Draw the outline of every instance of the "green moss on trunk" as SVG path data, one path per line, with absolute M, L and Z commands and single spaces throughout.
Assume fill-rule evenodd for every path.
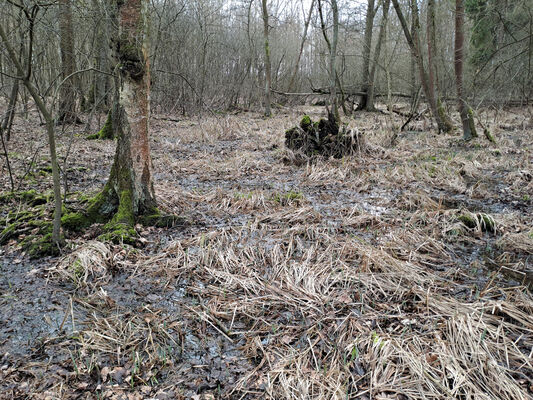
M 478 136 L 475 125 L 474 116 L 473 110 L 470 108 L 469 107 L 467 112 L 468 116 L 468 122 L 470 130 L 471 138 L 477 138 Z
M 438 106 L 437 110 L 441 121 L 442 121 L 442 125 L 441 127 L 444 132 L 445 133 L 449 133 L 453 132 L 454 128 L 454 126 L 444 107 L 444 106 L 440 99 L 438 101 Z
M 105 122 L 103 126 L 99 132 L 91 135 L 87 136 L 86 140 L 98 140 L 96 139 L 104 140 L 108 139 L 110 140 L 114 138 L 114 132 L 112 118 L 112 113 L 113 112 L 109 111 Z
M 484 134 L 488 141 L 495 144 L 496 142 L 495 138 L 492 133 L 491 133 L 489 129 L 485 128 L 484 130 Z

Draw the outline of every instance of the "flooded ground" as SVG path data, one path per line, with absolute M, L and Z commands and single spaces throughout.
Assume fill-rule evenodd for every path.
M 363 398 L 478 398 L 524 399 L 533 396 L 532 352 L 533 303 L 528 285 L 533 281 L 533 129 L 520 109 L 501 114 L 481 113 L 479 118 L 495 132 L 497 145 L 481 138 L 466 144 L 457 136 L 440 136 L 429 130 L 426 121 L 417 121 L 392 144 L 391 127 L 402 125 L 396 116 L 362 113 L 348 125 L 364 134 L 367 144 L 364 153 L 338 160 L 316 159 L 304 162 L 284 147 L 284 131 L 297 123 L 305 112 L 315 119 L 324 111 L 319 106 L 283 111 L 270 120 L 253 113 L 166 121 L 157 116 L 152 120 L 152 149 L 156 192 L 161 209 L 187 218 L 185 225 L 167 229 L 138 226 L 140 248 L 94 242 L 102 227 L 94 226 L 81 236 L 72 235 L 62 257 L 29 261 L 17 246 L 23 237 L 11 239 L 0 251 L 0 398 L 206 398 Z M 95 193 L 105 182 L 114 152 L 114 142 L 86 141 L 77 130 L 61 135 L 59 153 L 67 158 L 69 200 L 66 206 L 76 210 L 80 193 Z M 50 190 L 52 178 L 42 170 L 48 162 L 43 143 L 33 139 L 39 129 L 32 120 L 16 125 L 10 147 L 11 161 L 22 189 Z M 31 208 L 27 203 L 4 202 L 0 218 L 15 210 Z M 8 188 L 7 176 L 1 177 L 2 187 Z

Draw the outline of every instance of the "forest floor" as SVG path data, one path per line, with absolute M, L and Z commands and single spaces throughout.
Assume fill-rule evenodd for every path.
M 67 234 L 68 246 L 60 257 L 31 260 L 20 250 L 21 237 L 11 239 L 0 251 L 0 398 L 70 399 L 217 398 L 248 399 L 527 399 L 533 397 L 533 298 L 527 286 L 533 283 L 533 127 L 525 110 L 485 111 L 479 117 L 496 134 L 496 145 L 482 137 L 465 144 L 458 135 L 438 135 L 420 120 L 392 141 L 391 125 L 401 126 L 401 119 L 378 113 L 360 113 L 348 123 L 366 138 L 365 152 L 341 159 L 316 159 L 305 163 L 284 147 L 284 131 L 297 124 L 304 112 L 316 120 L 323 110 L 320 106 L 280 110 L 271 120 L 252 113 L 191 118 L 175 121 L 156 114 L 151 123 L 155 189 L 162 210 L 186 217 L 186 225 L 172 228 L 138 227 L 140 247 L 96 242 L 102 228 L 96 225 L 79 236 Z M 114 153 L 114 141 L 86 141 L 80 126 L 59 134 L 59 151 L 69 190 L 67 208 L 81 208 L 80 194 L 95 194 L 105 183 Z M 44 132 L 35 114 L 27 120 L 17 119 L 8 149 L 19 190 L 50 191 L 51 181 Z M 20 199 L 0 205 L 5 225 L 11 212 L 38 211 Z M 3 195 L 10 189 L 3 157 L 0 178 Z M 51 204 L 44 204 L 45 213 L 49 218 Z

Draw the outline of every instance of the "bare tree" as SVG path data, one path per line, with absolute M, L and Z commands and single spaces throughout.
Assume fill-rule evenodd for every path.
M 427 100 L 430 106 L 433 116 L 436 121 L 439 132 L 446 131 L 446 129 L 438 111 L 438 106 L 434 91 L 431 88 L 428 74 L 425 68 L 421 50 L 419 30 L 420 30 L 418 6 L 416 0 L 412 0 L 412 4 L 411 4 L 414 21 L 414 29 L 411 33 L 408 26 L 398 0 L 392 0 L 395 9 L 411 52 L 416 61 L 419 72 L 420 80 Z
M 328 75 L 329 87 L 329 104 L 331 108 L 329 111 L 333 116 L 339 126 L 341 121 L 338 108 L 337 93 L 337 86 L 341 87 L 336 70 L 336 56 L 338 40 L 338 36 L 339 18 L 337 2 L 336 0 L 332 0 L 331 4 L 333 23 L 333 33 L 331 41 L 327 34 L 327 30 L 323 13 L 321 0 L 318 0 L 318 9 L 320 17 L 322 34 L 329 50 L 329 71 Z
M 270 54 L 269 31 L 269 18 L 267 4 L 267 0 L 262 0 L 262 9 L 263 27 L 264 41 L 265 63 L 265 116 L 271 116 L 271 64 Z
M 375 93 L 375 76 L 377 67 L 379 64 L 379 59 L 381 51 L 382 44 L 386 37 L 388 18 L 388 14 L 390 6 L 390 0 L 384 0 L 383 5 L 383 13 L 380 25 L 380 30 L 377 41 L 376 46 L 374 53 L 374 57 L 373 61 L 368 78 L 368 84 L 366 92 L 367 93 L 366 100 L 365 109 L 368 111 L 374 111 L 375 109 L 374 101 Z
M 304 29 L 300 46 L 298 55 L 290 81 L 288 88 L 288 92 L 291 92 L 293 90 L 295 81 L 298 71 L 302 55 L 307 37 L 308 30 L 312 15 L 313 10 L 314 8 L 315 0 L 312 0 L 309 9 L 307 17 L 304 23 Z
M 450 118 L 447 114 L 442 103 L 440 93 L 438 81 L 438 69 L 434 59 L 437 52 L 436 30 L 435 21 L 435 0 L 428 0 L 427 7 L 427 41 L 428 63 L 428 77 L 429 91 L 433 93 L 433 97 L 437 100 L 437 111 L 441 122 L 442 130 L 446 133 L 453 131 L 454 127 Z
M 472 113 L 466 102 L 464 93 L 463 82 L 464 43 L 464 0 L 456 0 L 455 17 L 455 60 L 454 64 L 455 68 L 456 87 L 458 99 L 458 106 L 463 128 L 463 136 L 465 140 L 471 140 L 473 137 L 477 137 L 477 133 L 475 129 Z
M 8 36 L 0 23 L 0 38 L 7 51 L 8 57 L 14 65 L 18 75 L 34 100 L 37 107 L 45 120 L 51 161 L 53 182 L 54 198 L 54 214 L 52 236 L 52 242 L 58 246 L 62 243 L 61 236 L 61 220 L 62 204 L 59 168 L 57 158 L 55 138 L 55 125 L 52 113 L 44 101 L 42 95 L 32 80 L 32 72 L 33 42 L 35 22 L 40 7 L 35 3 L 30 9 L 26 5 L 17 5 L 25 14 L 29 24 L 29 38 L 27 58 L 27 65 L 25 69 L 10 42 Z
M 370 74 L 370 58 L 372 43 L 374 19 L 377 9 L 375 11 L 375 0 L 368 0 L 367 7 L 363 45 L 363 54 L 362 79 L 363 83 L 362 92 L 364 93 L 357 108 L 359 110 L 367 109 L 368 90 L 371 83 L 369 82 Z
M 76 88 L 74 82 L 75 79 L 76 63 L 74 51 L 74 36 L 71 4 L 71 0 L 60 0 L 59 5 L 60 44 L 61 64 L 61 73 L 63 81 L 60 92 L 59 104 L 58 121 L 69 123 L 76 122 L 78 118 L 76 111 Z

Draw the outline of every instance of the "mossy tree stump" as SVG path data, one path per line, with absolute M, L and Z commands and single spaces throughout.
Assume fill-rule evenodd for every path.
M 354 154 L 364 149 L 364 141 L 363 136 L 344 127 L 340 128 L 333 114 L 329 113 L 327 119 L 321 119 L 314 123 L 309 116 L 305 115 L 302 119 L 299 126 L 293 127 L 285 132 L 285 143 L 286 147 L 294 151 L 301 152 L 308 156 L 322 155 L 328 157 L 341 158 L 344 156 Z

